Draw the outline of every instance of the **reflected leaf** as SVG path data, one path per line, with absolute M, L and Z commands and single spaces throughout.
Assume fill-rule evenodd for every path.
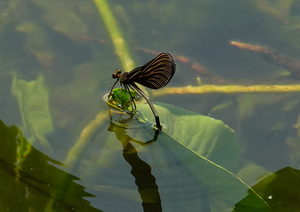
M 247 207 L 257 211 L 269 211 L 269 207 L 264 200 L 239 178 L 229 171 L 233 169 L 239 157 L 239 149 L 234 131 L 221 121 L 208 117 L 204 116 L 169 105 L 165 104 L 161 104 L 155 106 L 162 121 L 162 123 L 167 127 L 163 128 L 164 133 L 159 137 L 159 141 L 162 146 L 180 160 L 184 165 L 190 174 L 194 176 L 199 182 L 203 183 L 208 190 L 208 193 L 227 203 L 229 206 L 233 206 L 247 195 L 249 188 L 251 193 L 251 201 L 248 202 Z M 149 108 L 145 105 L 138 105 L 138 109 L 149 121 L 154 123 L 154 118 Z
M 101 211 L 93 207 L 82 197 L 92 197 L 93 195 L 84 191 L 84 187 L 74 182 L 76 180 L 80 179 L 63 171 L 56 167 L 61 164 L 32 147 L 22 165 L 22 169 L 18 169 L 18 165 L 14 165 L 18 159 L 17 152 L 18 144 L 21 140 L 27 144 L 24 145 L 30 145 L 22 135 L 16 126 L 8 127 L 0 120 L 0 144 L 1 148 L 0 155 L 0 168 L 1 188 L 2 194 L 0 200 L 0 208 L 10 209 L 21 212 L 26 211 L 75 211 L 98 212 Z M 17 176 L 19 174 L 18 182 L 15 181 Z

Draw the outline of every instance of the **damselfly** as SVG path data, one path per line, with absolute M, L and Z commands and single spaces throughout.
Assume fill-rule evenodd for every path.
M 153 105 L 146 94 L 135 84 L 138 83 L 146 87 L 153 89 L 158 89 L 163 87 L 167 85 L 175 73 L 176 67 L 175 61 L 171 54 L 167 53 L 162 53 L 144 65 L 136 68 L 129 72 L 121 73 L 121 70 L 118 70 L 112 74 L 112 78 L 117 79 L 117 80 L 112 87 L 109 93 L 109 98 L 112 90 L 118 81 L 120 81 L 120 86 L 124 85 L 127 95 L 129 94 L 132 98 L 130 98 L 133 103 L 132 110 L 136 110 L 136 106 L 131 95 L 130 89 L 134 90 L 137 93 L 145 99 L 149 105 L 155 117 L 156 122 L 156 126 L 159 131 L 161 131 L 161 127 L 158 114 Z

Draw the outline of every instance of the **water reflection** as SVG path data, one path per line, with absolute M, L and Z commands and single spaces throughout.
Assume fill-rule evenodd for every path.
M 129 142 L 132 141 L 141 144 L 146 144 L 146 143 L 156 141 L 158 136 L 158 132 L 156 131 L 154 138 L 149 141 L 145 143 L 133 139 L 126 134 L 125 128 L 118 127 L 112 123 L 108 130 L 115 133 L 118 140 L 122 143 L 123 149 L 123 156 L 126 161 L 130 164 L 131 168 L 131 174 L 134 176 L 136 185 L 138 186 L 138 191 L 142 200 L 142 204 L 144 211 L 158 211 L 156 212 L 162 211 L 161 201 L 160 196 L 156 182 L 156 178 L 152 175 L 151 170 L 151 166 L 139 158 L 136 148 Z
M 144 146 L 151 144 L 157 141 L 158 137 L 158 136 L 160 133 L 159 129 L 155 131 L 154 134 L 153 138 L 147 141 L 141 141 L 134 139 L 129 136 L 124 133 L 126 133 L 125 128 L 126 130 L 128 126 L 127 123 L 134 120 L 134 116 L 137 114 L 127 114 L 126 115 L 130 116 L 122 120 L 122 115 L 126 114 L 125 113 L 118 113 L 120 114 L 119 119 L 117 122 L 114 122 L 110 110 L 109 111 L 109 115 L 111 120 L 110 125 L 108 128 L 108 131 L 113 132 L 114 132 L 117 134 L 117 138 L 120 140 L 121 137 L 120 136 L 124 134 L 124 135 L 128 136 L 128 141 L 131 141 L 141 145 Z M 119 128 L 123 129 L 123 131 L 117 130 L 114 129 Z M 121 135 L 116 133 L 119 132 L 121 133 Z

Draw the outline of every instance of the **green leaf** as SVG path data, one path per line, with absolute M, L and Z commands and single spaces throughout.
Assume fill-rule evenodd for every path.
M 1 149 L 0 154 L 0 187 L 1 191 L 0 206 L 1 209 L 21 212 L 36 211 L 50 212 L 57 211 L 63 211 L 61 212 L 74 211 L 99 212 L 101 211 L 93 207 L 90 204 L 84 197 L 91 197 L 93 195 L 84 191 L 84 187 L 74 182 L 80 180 L 78 178 L 58 168 L 58 167 L 63 168 L 60 163 L 50 158 L 33 147 L 31 145 L 31 150 L 27 155 L 22 162 L 22 169 L 19 169 L 18 146 L 20 142 L 24 142 L 26 145 L 30 145 L 16 126 L 8 127 L 0 120 L 0 145 Z
M 130 107 L 131 109 L 131 104 L 130 99 L 128 99 L 132 97 L 135 98 L 136 94 L 132 89 L 130 89 L 130 93 L 129 95 L 125 89 L 123 89 L 117 88 L 112 90 L 110 97 L 108 97 L 107 104 L 108 104 L 112 107 L 119 110 L 129 110 Z M 122 91 L 122 95 L 121 97 L 121 93 Z M 135 101 L 133 100 L 135 99 L 131 100 L 131 101 Z M 122 104 L 122 109 L 121 107 Z M 131 97 L 130 96 L 131 94 Z
M 13 96 L 17 99 L 19 106 L 20 111 L 23 121 L 24 133 L 29 133 L 26 136 L 32 145 L 37 139 L 41 144 L 50 148 L 51 149 L 50 145 L 46 139 L 46 135 L 50 134 L 54 129 L 50 112 L 49 105 L 49 93 L 44 82 L 44 78 L 41 74 L 37 80 L 31 81 L 26 81 L 21 79 L 17 79 L 17 75 L 15 73 L 12 83 L 12 88 L 11 88 Z
M 290 167 L 286 167 L 270 175 L 264 179 L 254 186 L 252 188 L 256 190 L 258 194 L 265 198 L 267 203 L 269 204 L 273 211 L 299 211 L 300 207 L 300 199 L 299 195 L 300 185 L 300 170 L 294 169 Z M 246 198 L 240 201 L 236 206 L 237 212 L 239 208 L 242 211 L 248 211 L 244 210 L 244 206 L 249 200 L 251 193 Z
M 161 106 L 155 105 L 156 110 L 160 116 L 160 120 L 165 127 L 163 127 L 163 134 L 159 137 L 159 141 L 162 146 L 170 152 L 182 162 L 188 171 L 192 175 L 207 188 L 209 194 L 220 199 L 232 207 L 238 202 L 246 196 L 248 191 L 252 194 L 250 203 L 246 207 L 256 211 L 268 211 L 269 207 L 264 200 L 239 178 L 229 171 L 233 169 L 239 157 L 239 149 L 234 131 L 227 126 L 222 121 L 207 117 L 166 104 L 160 104 Z M 154 117 L 147 105 L 138 105 L 139 112 L 151 122 L 149 123 L 154 123 Z
M 221 121 L 207 116 L 200 115 L 196 113 L 166 104 L 160 103 L 159 105 L 155 105 L 159 115 L 161 122 L 164 126 L 163 131 L 182 144 L 188 147 L 202 156 L 230 170 L 235 167 L 236 162 L 239 158 L 240 149 L 236 139 L 236 136 L 233 130 L 231 129 Z M 138 111 L 151 123 L 155 123 L 154 117 L 148 105 L 146 104 L 138 104 L 137 107 Z

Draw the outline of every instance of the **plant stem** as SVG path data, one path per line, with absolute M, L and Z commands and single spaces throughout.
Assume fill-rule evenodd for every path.
M 108 117 L 108 115 L 107 111 L 104 111 L 97 114 L 96 118 L 89 123 L 82 131 L 79 138 L 73 146 L 68 152 L 67 156 L 64 162 L 63 163 L 71 169 L 73 168 L 76 161 L 80 156 L 93 135 L 95 135 L 97 131 L 105 121 Z
M 219 93 L 281 93 L 300 92 L 300 85 L 254 85 L 250 86 L 234 85 L 221 86 L 215 85 L 204 85 L 200 86 L 196 86 L 178 87 L 171 87 L 165 88 L 161 90 L 156 90 L 152 91 L 152 96 L 155 97 L 168 95 L 173 94 L 198 94 Z
M 110 35 L 112 41 L 114 45 L 116 52 L 117 56 L 118 55 L 122 65 L 125 72 L 128 72 L 132 70 L 135 66 L 131 56 L 130 57 L 129 51 L 127 45 L 115 18 L 109 5 L 107 1 L 105 0 L 93 0 L 98 10 L 107 29 Z

